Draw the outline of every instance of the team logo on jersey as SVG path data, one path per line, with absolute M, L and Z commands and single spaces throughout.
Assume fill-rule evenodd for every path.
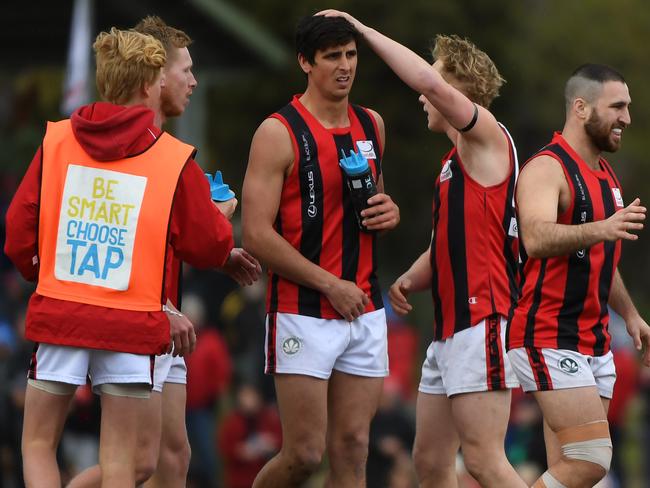
M 515 217 L 511 217 L 510 224 L 508 232 L 508 235 L 515 238 L 518 238 L 518 225 L 517 221 Z
M 376 159 L 376 154 L 374 150 L 373 142 L 370 140 L 365 140 L 363 141 L 357 141 L 356 143 L 357 147 L 362 155 L 367 159 Z
M 624 207 L 624 203 L 621 192 L 619 188 L 616 187 L 611 189 L 617 207 Z
M 452 160 L 447 160 L 444 165 L 440 174 L 440 182 L 442 182 L 452 178 L 453 174 L 450 166 L 451 166 Z
M 560 369 L 566 373 L 571 374 L 576 374 L 579 370 L 579 366 L 577 362 L 573 358 L 569 357 L 564 357 L 559 360 L 558 364 Z
M 283 341 L 282 346 L 282 351 L 288 356 L 293 356 L 299 353 L 302 347 L 302 342 L 300 338 L 294 337 L 289 337 Z
M 307 171 L 308 184 L 309 202 L 307 209 L 308 217 L 312 218 L 316 217 L 317 213 L 317 208 L 315 204 L 316 200 L 314 174 L 312 170 Z

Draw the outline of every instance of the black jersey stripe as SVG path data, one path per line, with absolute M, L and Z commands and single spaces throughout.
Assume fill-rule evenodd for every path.
M 455 316 L 454 333 L 471 326 L 471 317 L 469 307 L 469 291 L 466 252 L 466 245 L 453 245 L 457 243 L 466 243 L 466 224 L 464 216 L 465 204 L 465 178 L 457 159 L 453 158 L 450 164 L 450 169 L 455 176 L 449 180 L 448 197 L 448 216 L 447 220 L 448 242 L 448 250 L 454 286 L 454 302 Z
M 359 120 L 367 140 L 372 141 L 376 157 L 374 160 L 375 169 L 378 180 L 382 170 L 382 161 L 381 146 L 379 142 L 379 137 L 375 129 L 375 126 L 372 120 L 372 116 L 364 109 L 358 105 L 350 104 Z M 377 275 L 378 263 L 378 254 L 376 233 L 372 233 L 372 270 L 369 277 L 370 289 L 370 297 L 375 309 L 383 308 L 383 301 L 382 294 Z
M 543 355 L 541 349 L 537 349 L 532 347 L 526 347 L 526 351 L 528 355 L 529 360 L 539 391 L 547 391 L 553 388 L 551 376 L 550 375 Z
M 342 273 L 341 278 L 355 283 L 359 264 L 359 230 L 354 209 L 351 200 L 344 175 L 343 174 L 341 180 L 342 188 L 342 209 L 343 213 L 342 228 L 343 239 L 342 246 Z M 351 150 L 354 150 L 352 136 L 349 134 L 334 135 L 334 139 L 336 146 L 336 151 L 338 155 L 344 154 L 349 155 Z
M 436 255 L 436 236 L 439 223 L 440 195 L 440 185 L 437 181 L 434 188 L 433 233 L 430 248 L 430 263 L 432 272 L 431 287 L 432 298 L 434 303 L 434 340 L 440 340 L 443 336 L 444 331 L 443 326 L 442 304 L 439 292 L 439 280 Z
M 485 318 L 486 344 L 486 354 L 488 378 L 488 390 L 500 390 L 505 388 L 504 375 L 504 359 L 502 355 L 502 349 L 500 345 L 500 324 L 501 318 L 497 313 Z
M 608 313 L 608 302 L 611 285 L 614 272 L 614 259 L 616 243 L 612 241 L 604 241 L 604 260 L 599 279 L 598 287 L 599 293 L 599 299 L 601 307 L 600 320 L 592 329 L 596 339 L 594 346 L 594 355 L 599 356 L 604 354 L 606 341 L 605 328 L 605 318 Z M 606 219 L 615 213 L 616 209 L 611 189 L 607 180 L 599 180 Z
M 301 197 L 302 236 L 300 244 L 300 251 L 303 256 L 319 266 L 322 247 L 323 223 L 323 185 L 318 156 L 318 148 L 314 137 L 307 124 L 295 108 L 289 104 L 278 112 L 288 121 L 297 142 L 299 157 L 298 168 Z M 321 315 L 320 308 L 320 293 L 316 290 L 303 286 L 298 286 L 298 304 L 299 314 L 318 317 Z
M 375 163 L 376 174 L 378 179 L 382 169 L 382 158 L 378 136 L 370 114 L 360 106 L 354 104 L 350 104 L 359 121 L 368 140 L 372 141 L 376 156 Z
M 565 290 L 562 306 L 558 315 L 558 348 L 577 351 L 579 339 L 579 319 L 584 309 L 584 304 L 587 298 L 590 278 L 591 265 L 590 260 L 590 249 L 582 249 L 570 254 L 568 259 Z M 574 188 L 574 206 L 571 224 L 576 225 L 593 221 L 593 208 L 592 199 L 589 190 L 577 164 L 569 154 L 558 144 L 554 144 L 546 148 L 560 158 L 569 175 L 569 184 Z
M 541 303 L 542 291 L 544 284 L 545 273 L 546 271 L 547 259 L 540 259 L 540 266 L 538 278 L 536 282 L 533 297 L 533 301 L 527 315 L 524 339 L 524 347 L 533 347 L 534 343 L 535 317 L 539 308 Z M 522 281 L 522 289 L 523 287 L 523 279 Z

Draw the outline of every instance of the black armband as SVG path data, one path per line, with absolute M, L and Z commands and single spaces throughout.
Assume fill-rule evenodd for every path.
M 456 129 L 460 132 L 466 132 L 472 129 L 476 123 L 478 118 L 479 110 L 478 112 L 478 107 L 475 103 L 474 106 L 474 112 L 473 116 L 471 120 L 465 127 L 458 129 Z

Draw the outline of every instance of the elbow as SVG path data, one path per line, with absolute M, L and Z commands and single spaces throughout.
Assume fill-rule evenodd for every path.
M 527 237 L 526 240 L 522 239 L 522 244 L 525 250 L 526 254 L 529 258 L 540 259 L 548 257 L 544 255 L 542 247 L 539 242 L 539 241 L 533 238 Z
M 248 224 L 244 221 L 242 229 L 242 247 L 254 256 L 258 257 L 259 241 L 259 229 L 256 230 L 253 225 Z

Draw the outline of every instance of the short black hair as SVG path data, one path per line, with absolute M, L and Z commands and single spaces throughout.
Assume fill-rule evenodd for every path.
M 568 114 L 575 98 L 582 98 L 589 103 L 593 103 L 600 95 L 604 83 L 612 81 L 622 83 L 626 83 L 622 75 L 612 67 L 602 64 L 587 63 L 580 66 L 574 71 L 566 83 L 564 92 L 565 98 L 565 107 Z
M 616 70 L 608 65 L 600 64 L 587 63 L 578 67 L 572 74 L 570 78 L 579 77 L 594 81 L 601 83 L 604 83 L 608 81 L 614 81 L 626 83 L 622 75 Z
M 309 63 L 313 65 L 315 58 L 315 53 L 319 50 L 323 50 L 332 47 L 344 45 L 353 40 L 358 44 L 360 37 L 359 33 L 349 21 L 342 17 L 327 17 L 320 15 L 310 15 L 302 18 L 299 22 L 296 29 L 296 50 L 297 54 L 302 54 Z

